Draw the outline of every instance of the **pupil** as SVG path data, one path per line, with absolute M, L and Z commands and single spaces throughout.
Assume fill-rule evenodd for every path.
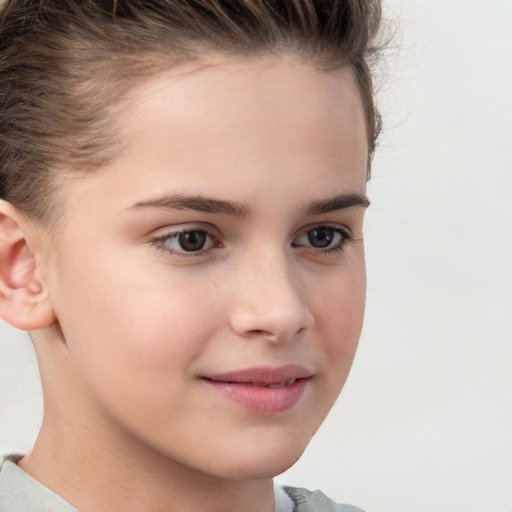
M 332 229 L 322 228 L 317 228 L 308 232 L 308 239 L 311 245 L 318 248 L 324 248 L 328 246 L 332 243 L 334 236 L 334 232 Z
M 182 233 L 179 236 L 179 242 L 181 247 L 186 251 L 196 251 L 200 250 L 204 247 L 206 240 L 206 233 L 201 231 L 192 231 L 188 232 Z

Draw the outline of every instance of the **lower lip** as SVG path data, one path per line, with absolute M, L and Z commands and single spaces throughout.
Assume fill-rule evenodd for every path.
M 274 414 L 283 412 L 291 408 L 298 403 L 302 396 L 310 379 L 303 379 L 298 379 L 291 385 L 273 388 L 264 386 L 255 386 L 242 383 L 215 381 L 204 379 L 204 382 L 224 397 L 239 404 L 250 411 L 262 414 Z

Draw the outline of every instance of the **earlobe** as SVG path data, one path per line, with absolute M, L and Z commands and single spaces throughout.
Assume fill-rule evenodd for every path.
M 55 323 L 55 317 L 47 289 L 38 278 L 37 265 L 37 259 L 30 247 L 29 240 L 30 231 L 28 224 L 14 207 L 8 202 L 0 200 L 0 317 L 16 328 L 28 331 L 34 330 Z

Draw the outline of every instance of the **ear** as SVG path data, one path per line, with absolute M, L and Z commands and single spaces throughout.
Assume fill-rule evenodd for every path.
M 14 327 L 26 331 L 30 331 L 53 324 L 56 320 L 47 288 L 42 280 L 38 278 L 37 258 L 34 251 L 35 239 L 35 229 L 18 211 L 13 205 L 0 199 L 0 317 Z

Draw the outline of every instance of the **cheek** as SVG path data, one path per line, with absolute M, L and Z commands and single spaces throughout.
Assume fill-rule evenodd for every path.
M 167 428 L 172 417 L 177 414 L 175 397 L 183 396 L 192 375 L 195 360 L 200 357 L 212 336 L 217 318 L 209 305 L 214 298 L 208 298 L 209 290 L 190 280 L 165 279 L 165 272 L 160 274 L 159 282 L 147 274 L 132 275 L 124 269 L 108 266 L 104 260 L 93 272 L 85 265 L 73 272 L 62 272 L 58 307 L 61 325 L 68 347 L 66 363 L 69 368 L 74 389 L 91 404 L 88 410 L 95 411 L 98 404 L 119 422 L 137 429 L 145 423 L 147 417 L 153 418 L 154 428 Z
M 142 271 L 138 265 L 121 266 L 105 257 L 97 258 L 94 265 L 85 263 L 74 269 L 67 269 L 65 263 L 61 266 L 56 308 L 64 335 L 77 365 L 88 372 L 95 372 L 96 378 L 125 379 L 129 374 L 148 375 L 151 381 L 160 374 L 168 374 L 169 370 L 194 359 L 201 350 L 216 320 L 209 305 L 212 301 L 208 296 L 210 292 L 207 287 L 201 287 L 201 280 L 190 278 L 174 278 L 164 269 L 157 272 Z
M 348 266 L 340 271 L 339 275 L 325 283 L 323 288 L 318 291 L 315 303 L 315 321 L 329 365 L 336 365 L 339 370 L 343 370 L 340 375 L 348 374 L 358 343 L 362 328 L 365 308 L 366 288 L 366 278 L 364 266 L 364 259 L 356 265 Z

